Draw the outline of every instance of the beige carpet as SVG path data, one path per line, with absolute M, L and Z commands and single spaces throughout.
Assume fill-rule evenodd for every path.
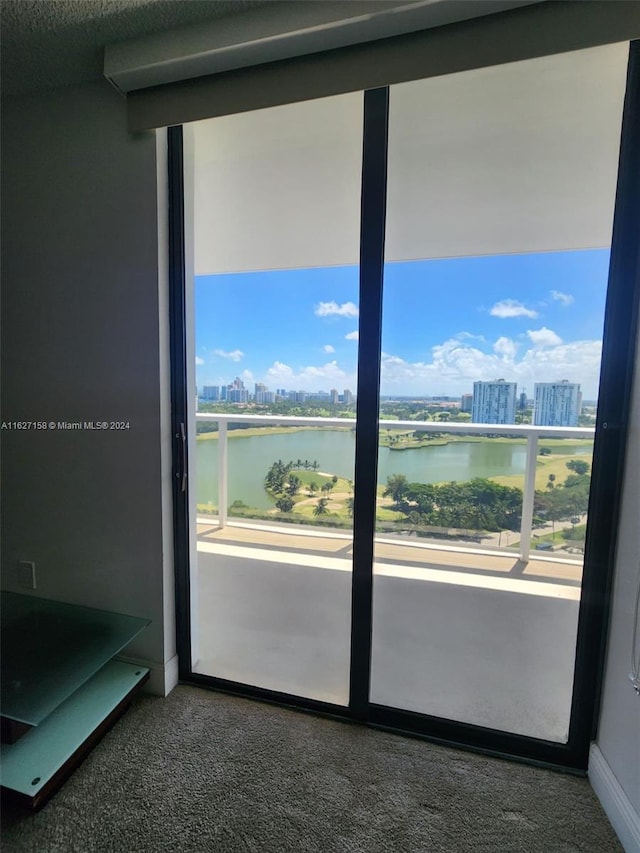
M 62 853 L 186 851 L 340 853 L 380 853 L 429 851 L 559 853 L 582 850 L 603 853 L 622 850 L 586 779 L 490 758 L 181 685 L 165 700 L 145 696 L 136 703 L 43 810 L 33 815 L 6 806 L 3 812 L 2 852 Z

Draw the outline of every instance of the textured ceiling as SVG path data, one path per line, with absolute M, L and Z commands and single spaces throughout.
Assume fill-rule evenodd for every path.
M 104 45 L 141 37 L 166 30 L 241 13 L 269 2 L 274 8 L 281 4 L 270 0 L 0 0 L 0 27 L 2 96 L 23 95 L 97 79 L 102 76 Z

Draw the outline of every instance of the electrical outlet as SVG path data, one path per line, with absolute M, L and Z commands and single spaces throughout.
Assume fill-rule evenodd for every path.
M 36 589 L 36 583 L 35 562 L 31 561 L 18 561 L 18 584 L 21 588 L 28 589 Z

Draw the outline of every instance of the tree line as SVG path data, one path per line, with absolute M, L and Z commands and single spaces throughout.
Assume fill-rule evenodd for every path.
M 454 482 L 438 484 L 410 483 L 404 475 L 396 474 L 388 477 L 384 495 L 392 498 L 394 508 L 403 513 L 412 524 L 463 529 L 498 531 L 502 529 L 517 530 L 520 526 L 522 503 L 522 490 L 512 487 L 502 486 L 484 478 L 476 478 L 467 482 Z
M 519 531 L 521 525 L 523 490 L 516 487 L 503 486 L 485 478 L 475 478 L 470 481 L 433 484 L 409 482 L 405 475 L 395 474 L 388 477 L 384 496 L 393 498 L 393 509 L 403 513 L 411 524 L 415 525 L 497 532 L 501 530 Z M 562 485 L 556 485 L 552 474 L 545 490 L 536 490 L 534 498 L 534 525 L 571 519 L 587 511 L 590 485 L 589 464 L 581 460 L 571 460 L 565 464 L 573 472 Z

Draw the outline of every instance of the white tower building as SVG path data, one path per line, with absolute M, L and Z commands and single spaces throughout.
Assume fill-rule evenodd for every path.
M 517 383 L 513 382 L 506 382 L 503 378 L 488 382 L 478 381 L 474 383 L 472 406 L 472 423 L 505 424 L 515 423 Z
M 567 380 L 563 380 L 559 382 L 541 383 L 535 383 L 534 397 L 533 424 L 547 426 L 576 426 L 581 408 L 581 392 L 579 383 L 572 383 Z

